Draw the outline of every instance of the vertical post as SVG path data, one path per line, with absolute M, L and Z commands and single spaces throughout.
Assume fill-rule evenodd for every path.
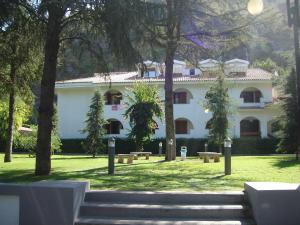
M 224 153 L 225 159 L 224 165 L 225 167 L 225 175 L 231 175 L 231 144 L 232 142 L 230 138 L 228 136 L 224 141 L 225 155 Z
M 108 139 L 108 174 L 110 175 L 114 175 L 114 171 L 115 167 L 114 163 L 115 159 L 115 139 L 112 137 Z
M 162 154 L 162 149 L 163 145 L 162 142 L 159 142 L 159 154 L 157 155 L 161 156 Z

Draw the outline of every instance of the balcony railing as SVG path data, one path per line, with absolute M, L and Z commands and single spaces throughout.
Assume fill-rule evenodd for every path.
M 251 132 L 243 131 L 245 132 L 241 132 L 240 135 L 242 137 L 260 137 L 261 136 L 260 132 Z
M 265 102 L 264 98 L 260 98 L 260 102 L 249 102 L 245 103 L 243 98 L 238 99 L 240 100 L 240 102 L 239 107 L 242 108 L 264 108 L 265 106 Z
M 104 107 L 106 111 L 119 111 L 123 110 L 125 106 L 121 104 L 115 104 L 111 105 L 105 105 Z

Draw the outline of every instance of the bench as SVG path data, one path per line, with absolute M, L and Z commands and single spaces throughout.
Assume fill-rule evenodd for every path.
M 129 153 L 135 155 L 134 158 L 134 160 L 138 160 L 138 156 L 141 155 L 141 156 L 145 155 L 145 159 L 148 160 L 149 160 L 150 155 L 152 155 L 152 152 L 131 152 Z
M 209 163 L 209 159 L 212 158 L 214 159 L 214 162 L 220 162 L 220 159 L 221 153 L 213 152 L 197 152 L 198 156 L 199 154 L 200 159 L 203 158 L 204 158 L 204 163 Z
M 133 162 L 133 160 L 136 155 L 134 154 L 120 154 L 116 155 L 118 156 L 118 163 L 124 163 L 124 159 L 127 158 L 127 164 L 132 164 Z

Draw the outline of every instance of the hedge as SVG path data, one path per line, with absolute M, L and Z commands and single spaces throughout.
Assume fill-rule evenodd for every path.
M 264 154 L 275 154 L 276 146 L 280 140 L 272 138 L 239 138 L 237 139 L 233 139 L 232 150 L 232 154 L 248 155 L 255 154 L 253 155 Z M 175 140 L 177 141 L 177 154 L 180 155 L 180 146 L 187 146 L 189 156 L 196 155 L 200 151 L 204 151 L 204 145 L 207 139 L 180 139 Z M 83 144 L 82 146 L 83 139 L 62 139 L 62 153 L 84 153 Z M 133 140 L 125 139 L 116 139 L 116 154 L 121 154 L 119 153 L 127 154 L 135 150 L 135 145 Z M 155 139 L 148 144 L 144 146 L 144 151 L 149 151 L 154 154 L 158 154 L 158 145 L 160 141 L 163 143 L 163 149 L 165 149 L 165 139 Z M 208 147 L 208 151 L 217 151 L 217 146 L 209 145 Z M 103 153 L 107 153 L 107 148 L 103 149 Z M 107 138 L 102 141 L 107 145 Z

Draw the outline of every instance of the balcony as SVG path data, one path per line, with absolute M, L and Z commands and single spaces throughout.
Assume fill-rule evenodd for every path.
M 121 120 L 123 117 L 124 112 L 125 108 L 125 105 L 121 103 L 122 104 L 114 105 L 104 105 L 104 114 L 106 118 L 115 118 Z
M 124 109 L 124 106 L 120 104 L 117 105 L 113 104 L 115 105 L 105 105 L 105 107 L 104 107 L 106 111 L 120 111 Z
M 261 97 L 259 102 L 244 102 L 244 98 L 240 98 L 239 101 L 239 108 L 244 109 L 262 109 L 264 108 L 266 104 L 265 102 L 266 102 L 264 98 L 262 97 Z

